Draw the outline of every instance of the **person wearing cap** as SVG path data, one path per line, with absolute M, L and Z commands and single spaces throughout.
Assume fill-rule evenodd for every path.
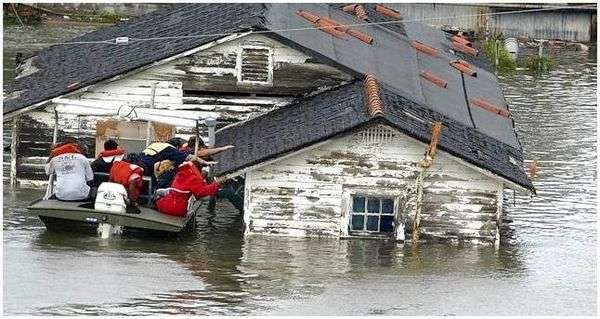
M 91 164 L 92 170 L 95 172 L 109 173 L 114 162 L 122 160 L 124 155 L 124 149 L 119 146 L 115 140 L 109 138 L 104 144 L 104 149 L 100 153 L 98 157 Z
M 49 160 L 45 167 L 45 171 L 47 175 L 56 174 L 56 182 L 53 197 L 62 201 L 82 201 L 91 199 L 93 196 L 92 188 L 87 184 L 92 182 L 94 177 L 89 161 L 82 153 L 80 149 L 74 141 L 58 144 L 53 146 L 50 155 Z

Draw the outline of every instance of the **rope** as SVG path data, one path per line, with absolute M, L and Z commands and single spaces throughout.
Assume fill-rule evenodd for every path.
M 357 27 L 372 26 L 394 24 L 418 22 L 433 20 L 437 20 L 452 19 L 470 17 L 493 16 L 526 13 L 549 11 L 564 9 L 592 9 L 597 7 L 594 5 L 585 5 L 581 6 L 560 6 L 536 9 L 528 9 L 512 11 L 486 13 L 484 14 L 474 14 L 451 16 L 404 20 L 398 20 L 368 23 L 345 24 L 317 27 L 308 27 L 284 29 L 261 30 L 252 32 L 253 34 L 276 33 L 292 32 L 329 29 L 343 27 Z M 182 36 L 151 37 L 147 38 L 129 38 L 130 41 L 135 42 L 162 40 L 189 39 L 208 37 L 222 37 L 237 34 L 235 33 L 213 33 L 209 34 L 202 34 Z M 116 45 L 116 37 L 111 39 L 96 41 L 57 42 L 53 43 L 37 43 L 23 44 L 12 46 L 13 47 L 42 46 L 63 45 L 86 44 L 111 44 Z

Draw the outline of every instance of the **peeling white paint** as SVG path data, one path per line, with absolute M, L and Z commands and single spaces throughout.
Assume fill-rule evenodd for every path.
M 251 169 L 246 173 L 245 214 L 246 234 L 286 234 L 292 236 L 322 236 L 347 237 L 351 194 L 355 193 L 384 195 L 394 199 L 400 228 L 392 237 L 402 241 L 411 231 L 416 193 L 415 181 L 417 176 L 419 162 L 425 149 L 425 145 L 397 131 L 387 132 L 388 127 L 375 127 L 367 131 L 363 130 L 348 136 L 334 138 L 321 145 Z M 453 157 L 440 151 L 430 171 L 425 176 L 423 208 L 421 219 L 421 237 L 453 239 L 470 242 L 475 241 L 493 242 L 498 235 L 498 219 L 501 215 L 498 205 L 502 198 L 502 182 L 458 163 Z

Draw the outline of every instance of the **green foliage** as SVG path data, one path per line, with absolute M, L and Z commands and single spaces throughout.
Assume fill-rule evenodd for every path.
M 7 12 L 5 9 L 3 16 L 3 25 L 6 26 L 21 26 L 21 23 L 17 17 L 13 13 Z M 41 17 L 39 16 L 20 16 L 20 18 L 24 25 L 31 25 L 29 26 L 39 25 L 42 21 Z
M 516 70 L 517 64 L 512 58 L 510 54 L 506 49 L 503 44 L 503 40 L 496 36 L 492 36 L 485 41 L 483 45 L 487 61 L 491 65 L 495 68 L 496 66 L 496 57 L 498 57 L 498 69 L 499 73 L 509 74 L 514 72 Z
M 99 17 L 101 21 L 101 22 L 108 23 L 115 23 L 121 20 L 122 17 L 119 15 L 115 13 L 107 12 L 101 12 L 100 16 Z
M 519 66 L 524 68 L 528 70 L 528 72 L 534 75 L 540 75 L 548 72 L 555 67 L 555 62 L 550 59 L 546 57 L 530 56 L 520 63 L 519 62 Z

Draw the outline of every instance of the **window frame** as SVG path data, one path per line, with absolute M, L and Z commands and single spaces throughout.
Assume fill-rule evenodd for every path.
M 403 214 L 409 213 L 400 211 L 400 204 L 403 199 L 403 191 L 400 189 L 391 190 L 387 189 L 378 189 L 375 187 L 359 186 L 345 187 L 344 185 L 342 193 L 342 213 L 340 217 L 340 238 L 363 238 L 394 239 L 398 241 L 405 241 Z M 393 206 L 393 228 L 392 232 L 381 232 L 367 231 L 351 230 L 351 218 L 353 214 L 353 197 L 365 197 L 392 199 L 394 203 Z M 365 210 L 365 215 L 368 213 Z
M 351 208 L 349 214 L 350 221 L 349 222 L 349 233 L 357 233 L 380 234 L 386 234 L 393 233 L 394 229 L 390 232 L 385 232 L 381 231 L 381 216 L 390 216 L 395 217 L 396 213 L 395 206 L 395 197 L 378 196 L 374 196 L 364 195 L 358 193 L 351 196 L 352 201 Z M 352 228 L 352 220 L 355 215 L 360 215 L 364 216 L 363 221 L 363 229 L 361 230 Z M 354 211 L 354 198 L 364 198 L 364 210 L 362 213 Z M 378 218 L 377 230 L 368 230 L 368 216 L 377 216 Z M 378 213 L 369 213 L 369 199 L 377 199 L 379 203 Z M 392 200 L 392 210 L 391 214 L 387 214 L 383 213 L 383 200 Z
M 238 85 L 264 86 L 273 86 L 273 78 L 274 60 L 273 53 L 274 51 L 272 47 L 264 45 L 254 45 L 244 44 L 246 45 L 241 45 L 237 55 L 236 64 L 236 76 Z M 260 81 L 242 80 L 242 63 L 243 53 L 245 49 L 253 49 L 268 50 L 268 61 L 267 80 L 266 82 Z

